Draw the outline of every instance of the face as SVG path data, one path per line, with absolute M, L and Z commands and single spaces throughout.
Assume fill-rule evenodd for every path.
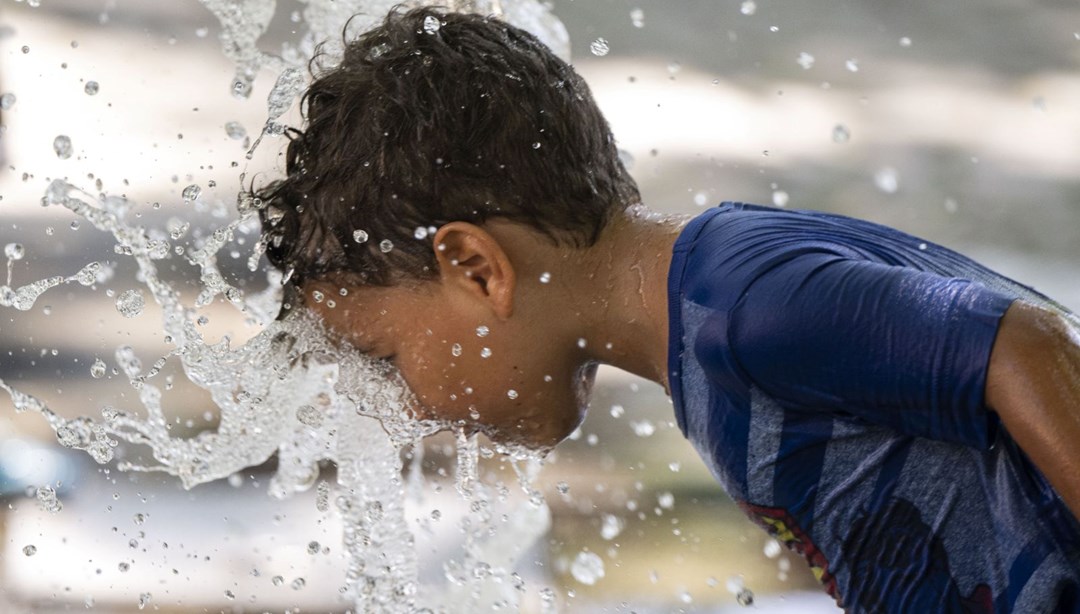
M 392 361 L 420 403 L 414 410 L 418 417 L 440 419 L 483 431 L 496 440 L 548 448 L 567 436 L 582 419 L 595 372 L 595 363 L 586 362 L 568 333 L 567 323 L 536 304 L 544 292 L 518 283 L 511 258 L 493 236 L 476 226 L 456 222 L 439 230 L 433 244 L 446 246 L 438 253 L 441 274 L 437 280 L 391 287 L 346 287 L 347 295 L 341 296 L 341 286 L 325 281 L 313 282 L 304 287 L 306 301 L 336 333 L 370 356 Z M 315 291 L 334 299 L 334 308 L 311 299 Z

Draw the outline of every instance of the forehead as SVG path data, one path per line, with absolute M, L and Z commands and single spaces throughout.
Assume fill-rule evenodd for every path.
M 430 291 L 420 288 L 397 286 L 390 287 L 341 285 L 331 282 L 322 282 L 307 290 L 307 300 L 314 303 L 315 309 L 335 331 L 357 340 L 394 332 L 403 326 L 416 327 L 424 318 L 425 306 L 430 304 Z

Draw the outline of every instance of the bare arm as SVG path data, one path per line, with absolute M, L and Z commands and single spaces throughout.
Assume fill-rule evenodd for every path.
M 1080 519 L 1080 336 L 1060 317 L 1046 310 L 1018 301 L 1011 306 L 1002 319 L 991 355 L 986 387 L 986 404 L 999 415 L 1008 432 L 1043 474 L 1076 517 Z

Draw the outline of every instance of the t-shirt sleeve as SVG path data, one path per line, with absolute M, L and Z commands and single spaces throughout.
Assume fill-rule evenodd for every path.
M 830 253 L 803 254 L 771 267 L 753 280 L 735 306 L 729 319 L 728 342 L 737 364 L 751 383 L 789 407 L 818 411 L 827 410 L 858 417 L 911 435 L 987 448 L 992 444 L 998 418 L 985 407 L 986 372 L 999 321 L 1014 299 L 976 283 L 902 267 L 850 259 Z

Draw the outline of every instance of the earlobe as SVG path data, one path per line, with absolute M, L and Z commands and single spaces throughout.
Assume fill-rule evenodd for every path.
M 465 222 L 452 222 L 441 227 L 434 237 L 435 253 L 442 281 L 447 287 L 462 290 L 469 296 L 487 304 L 497 317 L 505 319 L 512 315 L 516 279 L 512 265 L 504 249 L 492 235 L 479 226 Z

